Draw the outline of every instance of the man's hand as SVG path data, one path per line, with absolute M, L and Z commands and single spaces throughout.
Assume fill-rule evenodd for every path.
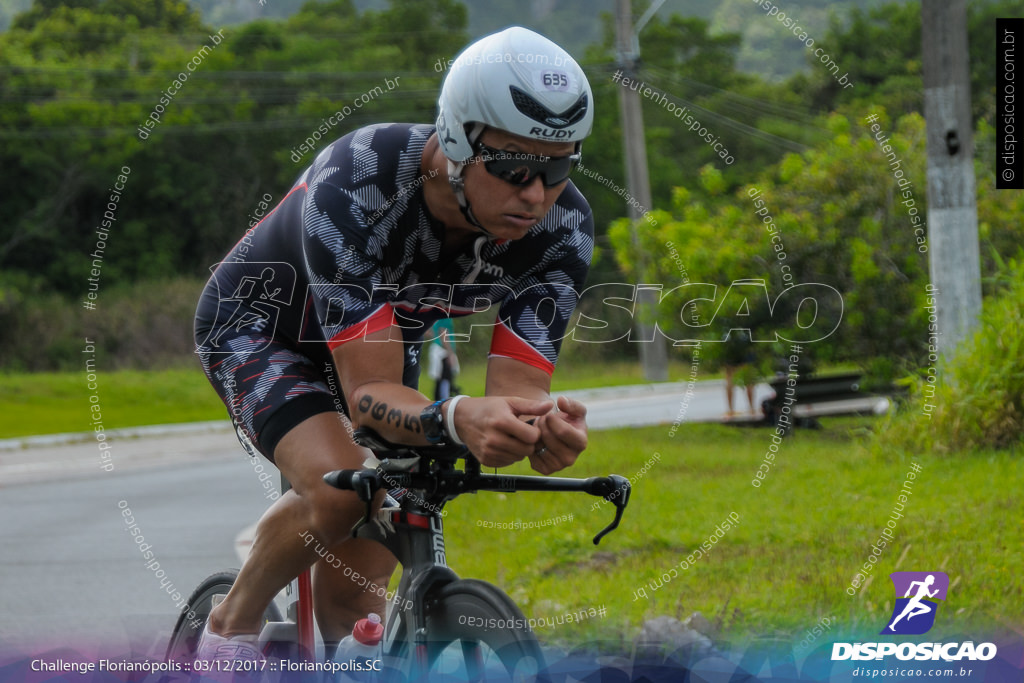
M 520 416 L 545 416 L 554 407 L 550 400 L 532 400 L 512 396 L 508 397 L 467 397 L 458 403 L 454 418 L 457 434 L 482 464 L 488 467 L 503 467 L 533 456 L 543 432 L 536 424 L 531 425 L 520 419 Z
M 560 412 L 554 410 L 541 415 L 533 423 L 540 431 L 540 438 L 537 442 L 537 449 L 530 457 L 531 465 L 537 472 L 548 475 L 571 466 L 587 445 L 586 407 L 582 403 L 561 395 L 557 401 Z

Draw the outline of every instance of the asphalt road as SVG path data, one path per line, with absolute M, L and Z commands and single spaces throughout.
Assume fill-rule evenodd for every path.
M 269 505 L 245 455 L 236 446 L 230 451 L 220 446 L 203 462 L 99 471 L 94 464 L 92 475 L 58 476 L 55 480 L 4 486 L 0 491 L 0 572 L 0 652 L 24 654 L 60 646 L 74 646 L 84 653 L 153 655 L 161 652 L 180 610 L 166 590 L 171 583 L 185 598 L 204 577 L 219 569 L 239 565 L 234 552 L 234 537 Z M 122 511 L 128 507 L 146 544 L 152 545 L 153 559 L 148 562 L 139 551 Z M 82 444 L 84 459 L 91 461 L 93 444 Z

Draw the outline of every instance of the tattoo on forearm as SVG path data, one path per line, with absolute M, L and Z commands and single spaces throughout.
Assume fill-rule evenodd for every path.
M 360 400 L 357 407 L 361 413 L 368 414 L 374 419 L 383 422 L 387 425 L 393 425 L 398 428 L 403 428 L 408 431 L 421 434 L 421 425 L 418 415 L 406 414 L 399 408 L 389 408 L 386 402 L 374 400 L 370 395 L 364 395 Z
M 405 415 L 403 425 L 406 430 L 414 432 L 418 434 L 421 432 L 421 425 L 419 417 L 414 415 Z

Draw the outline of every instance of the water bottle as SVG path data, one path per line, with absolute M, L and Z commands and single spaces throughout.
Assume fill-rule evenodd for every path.
M 341 682 L 353 681 L 363 683 L 376 680 L 382 667 L 382 653 L 381 642 L 384 631 L 380 615 L 371 612 L 367 617 L 357 621 L 351 635 L 347 636 L 339 642 L 334 659 L 339 668 L 339 672 L 336 681 Z

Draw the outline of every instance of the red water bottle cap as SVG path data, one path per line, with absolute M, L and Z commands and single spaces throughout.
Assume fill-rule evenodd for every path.
M 366 618 L 357 621 L 352 632 L 353 638 L 363 645 L 372 646 L 379 644 L 382 639 L 384 631 L 380 616 L 374 613 L 370 613 Z

